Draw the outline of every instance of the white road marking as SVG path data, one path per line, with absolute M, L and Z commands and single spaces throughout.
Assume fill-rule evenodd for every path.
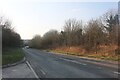
M 120 74 L 119 72 L 113 72 L 116 74 Z
M 15 72 L 18 70 L 11 70 Z
M 63 59 L 63 60 L 75 63 L 83 65 L 87 65 L 88 64 L 77 62 L 79 61 L 70 60 L 62 58 L 59 59 Z
M 45 75 L 46 73 L 41 69 L 40 71 Z
M 98 67 L 98 69 L 103 69 L 100 67 Z
M 38 80 L 41 80 L 39 78 L 33 69 L 28 61 L 26 61 L 27 64 L 32 71 L 35 76 Z

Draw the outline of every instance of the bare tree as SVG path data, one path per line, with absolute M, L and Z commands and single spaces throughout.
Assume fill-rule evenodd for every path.
M 97 54 L 97 47 L 100 43 L 101 45 L 104 40 L 104 33 L 102 29 L 102 26 L 101 26 L 99 21 L 97 20 L 92 20 L 90 21 L 89 22 L 85 31 L 84 38 L 85 43 L 84 41 L 85 45 L 84 43 L 84 48 L 88 51 L 93 48 L 95 48 Z
M 58 44 L 59 34 L 57 30 L 51 30 L 47 32 L 47 34 L 46 32 L 42 38 L 42 44 L 45 49 L 45 47 L 48 48 L 56 47 L 59 43 Z
M 2 29 L 2 46 L 3 48 L 8 47 L 19 47 L 21 44 L 21 39 L 20 35 L 16 32 L 14 30 L 12 27 L 11 22 L 8 20 L 2 17 L 0 19 L 0 26 Z
M 41 48 L 42 44 L 41 46 L 41 36 L 39 35 L 35 35 L 31 41 L 30 43 L 31 45 L 30 46 L 34 48 Z
M 80 44 L 81 41 L 79 41 L 83 39 L 81 39 L 82 37 L 82 20 L 81 22 L 76 20 L 77 19 L 70 19 L 66 21 L 64 27 L 64 31 L 62 32 L 64 37 L 64 40 L 66 44 L 66 46 L 77 45 L 75 44 Z

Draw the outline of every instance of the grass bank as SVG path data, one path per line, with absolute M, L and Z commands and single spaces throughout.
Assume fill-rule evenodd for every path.
M 85 53 L 87 54 L 79 53 L 68 52 L 62 51 L 50 50 L 46 50 L 50 52 L 51 52 L 64 54 L 69 55 L 78 56 L 83 57 L 94 58 L 104 60 L 116 61 L 120 61 L 120 55 L 112 55 L 108 56 L 108 54 L 94 54 L 96 53 L 92 54 L 89 54 Z
M 46 51 L 52 52 L 64 54 L 69 55 L 77 56 L 84 57 L 93 58 L 105 60 L 118 61 L 120 61 L 120 55 L 114 53 L 114 48 L 113 47 L 111 48 L 109 47 L 105 49 L 105 47 L 100 49 L 97 54 L 95 52 L 91 52 L 89 53 L 85 52 L 82 48 L 78 47 L 72 47 L 70 48 L 64 47 L 60 48 L 59 48 L 48 50 Z
M 9 48 L 5 49 L 2 53 L 2 65 L 10 64 L 14 63 L 23 59 L 24 55 L 22 49 L 18 48 Z

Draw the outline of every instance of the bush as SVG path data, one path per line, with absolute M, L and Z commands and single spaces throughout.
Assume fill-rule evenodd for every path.
M 120 54 L 120 49 L 118 47 L 115 51 L 115 54 Z

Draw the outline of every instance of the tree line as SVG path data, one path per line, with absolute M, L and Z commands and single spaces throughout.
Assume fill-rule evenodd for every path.
M 120 35 L 119 37 L 120 32 L 120 28 L 119 17 L 117 11 L 116 13 L 111 11 L 109 11 L 103 16 L 97 19 L 93 19 L 89 21 L 88 22 L 87 24 L 83 25 L 83 22 L 75 19 L 68 19 L 65 23 L 61 32 L 59 32 L 56 30 L 51 30 L 46 33 L 41 37 L 40 35 L 35 35 L 31 41 L 30 43 L 30 47 L 42 49 L 49 49 L 58 47 L 63 46 L 71 47 L 72 46 L 80 46 L 84 48 L 87 51 L 95 50 L 97 54 L 97 50 L 99 49 L 99 45 L 109 45 L 107 46 L 114 44 L 119 46 L 120 43 Z M 120 49 L 118 46 L 118 49 L 116 49 L 116 53 L 120 53 Z
M 6 48 L 11 47 L 9 48 L 16 47 L 20 47 L 21 43 L 21 39 L 20 35 L 16 32 L 14 30 L 12 27 L 11 22 L 8 20 L 2 17 L 0 17 L 0 26 L 2 30 L 2 49 L 4 50 Z

